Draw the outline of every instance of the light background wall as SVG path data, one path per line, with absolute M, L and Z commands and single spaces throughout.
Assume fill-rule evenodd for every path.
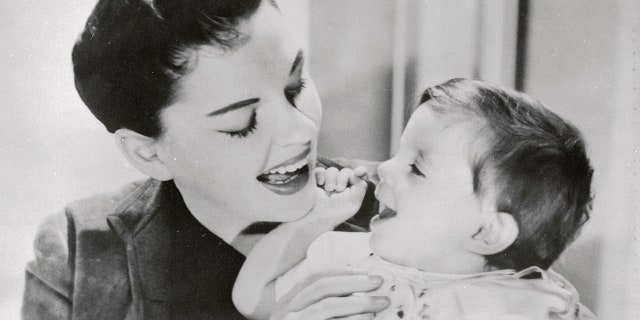
M 561 115 L 573 121 L 585 134 L 595 171 L 593 184 L 596 194 L 592 218 L 579 239 L 565 254 L 555 266 L 573 281 L 587 304 L 594 309 L 603 309 L 599 298 L 616 293 L 614 286 L 604 283 L 601 274 L 606 264 L 603 260 L 609 236 L 603 227 L 612 221 L 611 216 L 616 214 L 603 200 L 620 196 L 609 193 L 605 188 L 611 180 L 607 178 L 611 169 L 608 165 L 614 152 L 621 152 L 610 147 L 615 114 L 627 106 L 618 105 L 614 100 L 617 75 L 618 43 L 617 30 L 622 27 L 617 23 L 622 6 L 606 1 L 588 0 L 571 7 L 554 1 L 530 1 L 529 50 L 527 56 L 525 90 L 554 109 Z M 634 142 L 630 136 L 621 136 L 630 146 Z M 613 227 L 622 233 L 624 225 Z M 608 266 L 613 272 L 614 266 Z
M 0 97 L 0 146 L 3 150 L 0 154 L 0 244 L 0 319 L 18 319 L 24 280 L 24 264 L 33 257 L 32 244 L 37 224 L 46 215 L 61 210 L 66 203 L 95 193 L 113 189 L 126 182 L 142 176 L 128 166 L 119 154 L 112 139 L 83 105 L 74 89 L 71 62 L 71 48 L 93 6 L 93 1 L 26 0 L 22 1 L 0 1 Z
M 513 83 L 514 1 L 440 0 L 436 1 L 340 0 L 282 0 L 281 6 L 309 53 L 311 70 L 323 100 L 324 112 L 320 149 L 326 155 L 382 160 L 388 157 L 395 140 L 390 118 L 392 105 L 411 106 L 420 90 L 454 76 L 481 77 L 509 85 Z M 634 289 L 640 284 L 638 277 L 638 254 L 635 216 L 638 212 L 638 110 L 638 53 L 640 37 L 640 9 L 637 1 L 576 1 L 530 0 L 530 17 L 524 89 L 578 125 L 588 139 L 596 175 L 597 199 L 592 220 L 558 265 L 580 290 L 587 304 L 606 318 L 622 319 L 639 317 L 640 306 Z M 69 201 L 114 188 L 142 176 L 126 164 L 116 149 L 111 137 L 83 106 L 74 89 L 70 58 L 71 47 L 94 4 L 94 0 L 0 1 L 0 105 L 3 114 L 0 120 L 0 211 L 2 218 L 0 229 L 0 319 L 18 318 L 24 274 L 24 265 L 32 256 L 31 246 L 37 223 L 46 215 L 61 209 Z M 397 46 L 398 28 L 403 28 L 404 48 Z M 403 13 L 398 11 L 398 4 L 407 5 Z M 398 87 L 398 70 L 404 85 Z
M 320 153 L 330 156 L 357 157 L 375 160 L 382 160 L 388 156 L 389 140 L 389 106 L 391 102 L 392 53 L 394 21 L 394 1 L 366 1 L 322 0 L 324 1 L 310 1 L 310 15 L 311 71 L 318 88 L 324 109 L 323 122 L 320 137 Z

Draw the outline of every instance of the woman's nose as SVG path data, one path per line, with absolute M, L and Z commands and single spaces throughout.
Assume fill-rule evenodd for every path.
M 276 134 L 276 140 L 278 145 L 285 146 L 296 144 L 305 143 L 311 140 L 315 140 L 317 138 L 318 130 L 317 125 L 310 119 L 298 110 L 294 108 L 290 108 L 284 115 L 281 122 L 278 125 L 278 130 Z

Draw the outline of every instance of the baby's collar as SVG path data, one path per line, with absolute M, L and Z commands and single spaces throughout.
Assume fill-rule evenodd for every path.
M 389 272 L 396 275 L 403 275 L 425 279 L 432 281 L 448 281 L 480 279 L 495 278 L 522 278 L 522 277 L 535 272 L 541 272 L 544 274 L 543 270 L 537 267 L 531 267 L 525 270 L 518 272 L 512 269 L 505 269 L 469 274 L 454 274 L 440 273 L 425 271 L 415 268 L 399 265 L 388 261 L 372 253 L 367 260 L 368 260 L 369 270 L 375 272 L 376 270 Z

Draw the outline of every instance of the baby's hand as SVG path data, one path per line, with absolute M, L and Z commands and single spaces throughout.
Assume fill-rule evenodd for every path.
M 359 209 L 361 205 L 367 189 L 366 176 L 366 169 L 363 167 L 359 167 L 352 170 L 348 168 L 338 170 L 334 167 L 325 169 L 323 168 L 318 168 L 314 171 L 319 189 L 316 204 L 306 218 L 311 220 L 318 219 L 329 222 L 334 227 L 353 216 Z
M 359 166 L 354 169 L 346 168 L 339 170 L 335 167 L 323 168 L 316 168 L 314 171 L 317 185 L 320 187 L 324 187 L 325 191 L 339 193 L 344 191 L 350 185 L 352 186 L 364 180 L 367 174 L 365 167 Z

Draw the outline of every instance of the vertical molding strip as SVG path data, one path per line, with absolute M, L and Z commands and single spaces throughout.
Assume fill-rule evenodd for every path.
M 521 91 L 525 91 L 526 69 L 526 65 L 528 45 L 528 30 L 530 14 L 529 13 L 529 0 L 519 0 L 518 12 L 517 33 L 516 63 L 515 74 L 515 89 Z
M 610 144 L 610 156 L 608 170 L 603 176 L 607 178 L 598 189 L 595 201 L 599 203 L 601 210 L 596 214 L 607 214 L 607 224 L 601 227 L 604 246 L 602 252 L 600 273 L 596 278 L 600 287 L 598 299 L 598 315 L 600 319 L 640 319 L 640 294 L 638 290 L 640 283 L 640 215 L 640 156 L 640 80 L 640 1 L 621 1 L 616 4 L 619 18 L 617 29 L 617 46 L 610 49 L 616 52 L 613 103 L 614 113 Z
M 502 84 L 504 49 L 505 20 L 504 13 L 504 0 L 485 2 L 481 3 L 478 9 L 480 24 L 479 30 L 477 30 L 479 47 L 478 46 L 477 57 L 479 64 L 477 67 L 479 76 L 486 81 Z
M 408 31 L 407 26 L 407 5 L 405 0 L 395 0 L 394 28 L 394 38 L 392 76 L 392 98 L 390 126 L 390 156 L 392 156 L 397 152 L 400 139 L 404 125 L 405 103 L 405 85 L 407 52 L 406 36 Z
M 517 26 L 517 7 L 514 2 L 505 0 L 495 0 L 478 3 L 477 14 L 477 26 L 476 51 L 474 71 L 474 77 L 510 87 L 515 87 L 515 73 Z

